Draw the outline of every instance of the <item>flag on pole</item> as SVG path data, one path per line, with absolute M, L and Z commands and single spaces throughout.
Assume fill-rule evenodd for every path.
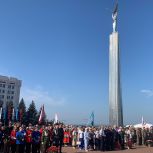
M 93 126 L 94 126 L 94 112 L 92 112 L 89 119 L 88 125 Z
M 2 118 L 2 106 L 0 109 L 0 121 Z
M 146 124 L 144 122 L 143 115 L 142 117 L 142 125 Z
M 7 109 L 5 108 L 3 109 L 4 113 L 3 111 L 3 117 L 6 122 L 7 118 Z
M 57 114 L 55 114 L 54 124 L 58 123 L 59 122 Z
M 19 112 L 17 107 L 16 109 L 16 110 L 15 114 L 16 112 L 15 117 L 16 121 L 18 121 L 18 114 Z
M 45 117 L 44 104 L 41 108 L 41 112 L 39 117 L 39 121 L 38 121 L 40 125 L 42 122 L 44 117 Z
M 12 110 L 12 121 L 14 121 L 14 107 Z

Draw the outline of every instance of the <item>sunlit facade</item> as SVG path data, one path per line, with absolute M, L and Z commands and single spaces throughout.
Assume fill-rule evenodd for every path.
M 118 32 L 113 32 L 110 36 L 110 40 L 109 57 L 109 124 L 111 125 L 122 126 L 123 124 L 123 118 L 122 101 L 121 87 L 120 76 L 120 58 L 119 43 L 119 39 Z

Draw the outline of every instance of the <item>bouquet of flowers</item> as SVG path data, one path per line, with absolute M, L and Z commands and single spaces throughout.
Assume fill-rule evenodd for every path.
M 58 153 L 59 149 L 59 148 L 55 146 L 52 146 L 47 149 L 47 153 Z

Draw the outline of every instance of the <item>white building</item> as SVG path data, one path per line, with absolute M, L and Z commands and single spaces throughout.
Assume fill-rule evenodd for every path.
M 3 107 L 6 107 L 7 102 L 13 102 L 13 106 L 16 108 L 18 106 L 20 94 L 21 82 L 22 81 L 17 79 L 17 78 L 2 76 L 0 74 L 0 105 L 3 105 Z

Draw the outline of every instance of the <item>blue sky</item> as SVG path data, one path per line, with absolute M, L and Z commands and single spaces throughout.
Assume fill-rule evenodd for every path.
M 85 123 L 94 109 L 96 123 L 108 124 L 108 65 L 109 35 L 112 31 L 111 9 L 113 8 L 113 0 L 48 0 L 44 1 L 34 0 L 19 1 L 15 0 L 13 1 L 0 1 L 0 51 L 1 55 L 0 66 L 0 74 L 17 77 L 22 80 L 21 96 L 25 99 L 27 107 L 32 100 L 34 100 L 38 109 L 44 103 L 48 118 L 52 119 L 57 112 L 60 120 L 64 120 L 67 123 Z M 153 123 L 152 114 L 153 90 L 153 59 L 153 41 L 152 37 L 153 31 L 153 22 L 152 18 L 153 12 L 153 1 L 125 0 L 123 1 L 119 0 L 119 12 L 118 29 L 120 37 L 121 63 L 121 70 L 123 97 L 124 120 L 125 124 L 134 123 L 138 123 L 143 115 L 145 121 Z

